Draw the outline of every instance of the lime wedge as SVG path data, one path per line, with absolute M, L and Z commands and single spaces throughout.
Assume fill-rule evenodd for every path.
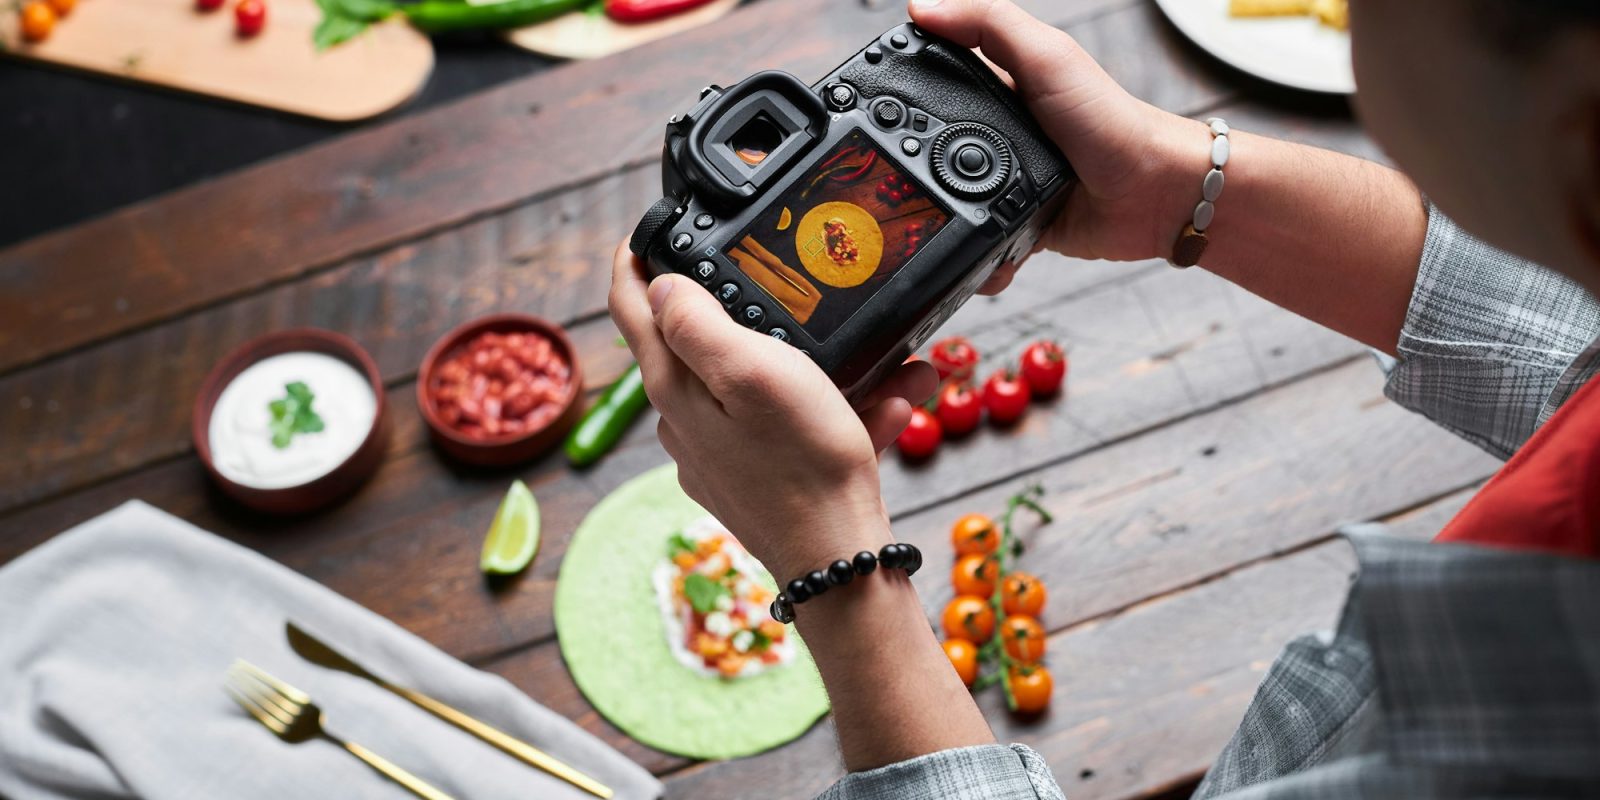
M 520 479 L 513 483 L 499 507 L 485 540 L 480 561 L 481 572 L 493 575 L 513 575 L 525 569 L 535 556 L 539 547 L 541 530 L 538 505 L 530 490 Z

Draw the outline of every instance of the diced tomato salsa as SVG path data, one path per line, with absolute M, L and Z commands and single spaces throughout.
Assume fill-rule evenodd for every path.
M 571 380 L 571 366 L 549 338 L 537 332 L 499 333 L 490 331 L 478 335 L 443 359 L 432 373 L 427 389 L 437 415 L 444 423 L 469 438 L 484 440 L 513 437 L 542 428 L 560 414 Z

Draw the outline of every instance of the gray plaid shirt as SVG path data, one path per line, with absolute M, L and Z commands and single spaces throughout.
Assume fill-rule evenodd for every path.
M 1302 637 L 1290 643 L 1266 675 L 1236 732 L 1195 793 L 1195 798 L 1321 798 L 1600 797 L 1600 564 L 1462 545 L 1421 543 L 1385 536 L 1375 524 L 1345 530 L 1361 564 L 1335 635 Z M 1554 273 L 1494 250 L 1432 210 L 1416 286 L 1386 388 L 1389 397 L 1502 458 L 1507 458 L 1600 368 L 1600 306 L 1581 288 Z M 940 752 L 842 779 L 821 796 L 826 800 L 898 800 L 902 798 L 1064 798 L 1042 757 L 1023 745 L 993 745 Z

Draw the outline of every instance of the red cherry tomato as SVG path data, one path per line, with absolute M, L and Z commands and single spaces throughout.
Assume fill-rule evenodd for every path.
M 1059 392 L 1067 371 L 1067 363 L 1065 354 L 1060 346 L 1052 340 L 1039 340 L 1029 345 L 1023 352 L 1021 358 L 1021 372 L 1034 397 L 1045 397 Z
M 985 384 L 983 392 L 983 401 L 990 420 L 1001 426 L 1013 424 L 1022 417 L 1026 410 L 1029 400 L 1029 389 L 1017 372 L 1008 368 L 995 372 Z
M 252 37 L 260 33 L 264 26 L 266 18 L 266 6 L 262 0 L 242 0 L 235 6 L 236 34 L 241 37 Z
M 933 415 L 921 407 L 913 408 L 913 413 L 910 423 L 897 439 L 896 443 L 902 455 L 909 459 L 916 460 L 928 458 L 938 449 L 943 437 L 941 426 Z
M 212 11 L 222 7 L 224 4 L 224 0 L 196 0 L 196 8 L 202 11 Z
M 978 392 L 967 383 L 955 382 L 944 386 L 939 395 L 936 407 L 936 416 L 944 432 L 951 437 L 962 436 L 977 428 L 981 420 L 982 412 L 982 401 Z
M 979 360 L 979 353 L 966 338 L 957 336 L 940 340 L 932 345 L 929 359 L 938 372 L 941 380 L 954 376 L 958 380 L 969 380 Z

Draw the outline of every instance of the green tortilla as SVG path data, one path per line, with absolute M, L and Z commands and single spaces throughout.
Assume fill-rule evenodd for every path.
M 575 532 L 563 561 L 555 597 L 554 615 L 562 654 L 578 687 L 601 714 L 632 738 L 661 751 L 698 759 L 730 759 L 759 753 L 797 738 L 829 710 L 820 677 L 803 643 L 796 641 L 796 656 L 789 664 L 750 677 L 730 680 L 699 674 L 678 663 L 670 650 L 651 578 L 652 570 L 666 558 L 668 537 L 707 514 L 678 488 L 675 466 L 669 465 L 645 473 L 618 488 L 595 507 Z M 759 576 L 771 588 L 770 575 Z

